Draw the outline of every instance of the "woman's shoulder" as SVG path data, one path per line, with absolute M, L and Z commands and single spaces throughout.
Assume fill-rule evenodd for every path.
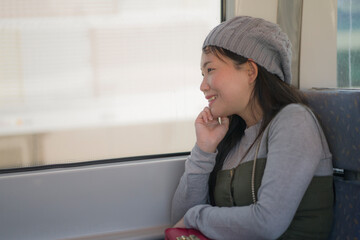
M 291 103 L 293 104 L 289 104 L 284 107 L 279 111 L 278 115 L 286 115 L 290 114 L 290 115 L 294 114 L 298 114 L 311 113 L 308 111 L 311 111 L 308 107 L 302 104 L 296 103 Z
M 306 106 L 301 104 L 289 104 L 279 111 L 277 115 L 272 119 L 268 126 L 268 131 L 271 133 L 280 131 L 284 131 L 290 134 L 294 134 L 299 135 L 306 133 L 311 134 L 313 138 L 315 134 L 320 136 L 323 135 L 323 132 L 320 124 L 312 110 Z
M 306 106 L 302 104 L 292 103 L 294 104 L 289 104 L 282 108 L 279 112 L 274 118 L 273 121 L 276 122 L 280 123 L 285 121 L 289 123 L 289 120 L 292 124 L 303 123 L 304 120 L 305 121 L 311 124 L 316 124 L 317 126 L 317 120 L 311 109 Z
M 312 110 L 308 107 L 304 105 L 300 104 L 289 104 L 279 111 L 279 112 L 273 119 L 268 126 L 267 133 L 269 139 L 280 139 L 284 142 L 293 142 L 297 139 L 301 142 L 306 142 L 315 148 L 322 149 L 321 154 L 322 152 L 321 159 L 331 159 L 331 154 L 328 147 L 325 135 L 320 124 Z

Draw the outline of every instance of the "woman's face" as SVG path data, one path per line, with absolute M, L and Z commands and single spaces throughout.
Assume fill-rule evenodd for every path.
M 249 102 L 255 83 L 257 72 L 256 66 L 253 62 L 249 61 L 239 66 L 235 67 L 234 62 L 229 58 L 222 55 L 220 59 L 212 53 L 203 53 L 201 59 L 201 69 L 203 77 L 203 80 L 199 89 L 204 92 L 205 96 L 209 103 L 209 107 L 213 116 L 216 117 L 224 117 L 236 114 L 242 117 L 245 121 L 249 116 L 250 111 Z

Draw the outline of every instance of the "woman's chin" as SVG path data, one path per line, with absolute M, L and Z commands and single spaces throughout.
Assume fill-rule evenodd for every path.
M 210 109 L 211 111 L 211 113 L 214 118 L 218 118 L 225 115 L 222 114 L 224 113 L 219 112 L 214 109 Z

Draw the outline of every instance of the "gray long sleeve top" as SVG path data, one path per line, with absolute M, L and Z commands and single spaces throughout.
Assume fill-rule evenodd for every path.
M 309 111 L 300 104 L 290 104 L 280 111 L 266 129 L 261 140 L 258 158 L 268 158 L 262 181 L 257 197 L 258 202 L 249 206 L 235 207 L 215 207 L 208 204 L 208 178 L 215 164 L 216 153 L 204 153 L 196 144 L 185 163 L 185 170 L 174 196 L 172 204 L 172 221 L 176 222 L 184 217 L 186 227 L 198 229 L 212 239 L 276 239 L 287 229 L 313 176 L 325 176 L 333 174 L 331 157 L 325 137 L 317 121 Z M 229 169 L 237 166 L 242 157 L 255 138 L 259 130 L 259 123 L 245 130 L 243 138 L 229 154 L 225 160 L 223 169 Z M 255 152 L 253 147 L 243 160 L 243 162 L 254 160 Z M 265 147 L 268 140 L 268 148 Z

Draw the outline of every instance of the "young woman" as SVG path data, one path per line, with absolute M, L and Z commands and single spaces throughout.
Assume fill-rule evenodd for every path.
M 203 78 L 200 88 L 209 104 L 198 116 L 195 123 L 197 141 L 185 164 L 185 170 L 173 199 L 172 206 L 172 220 L 176 227 L 196 228 L 212 239 L 326 239 L 330 231 L 332 223 L 333 190 L 332 185 L 332 160 L 325 137 L 315 115 L 307 108 L 300 92 L 291 86 L 291 45 L 287 37 L 277 25 L 261 19 L 241 16 L 227 21 L 214 28 L 205 39 L 201 61 L 201 70 Z

